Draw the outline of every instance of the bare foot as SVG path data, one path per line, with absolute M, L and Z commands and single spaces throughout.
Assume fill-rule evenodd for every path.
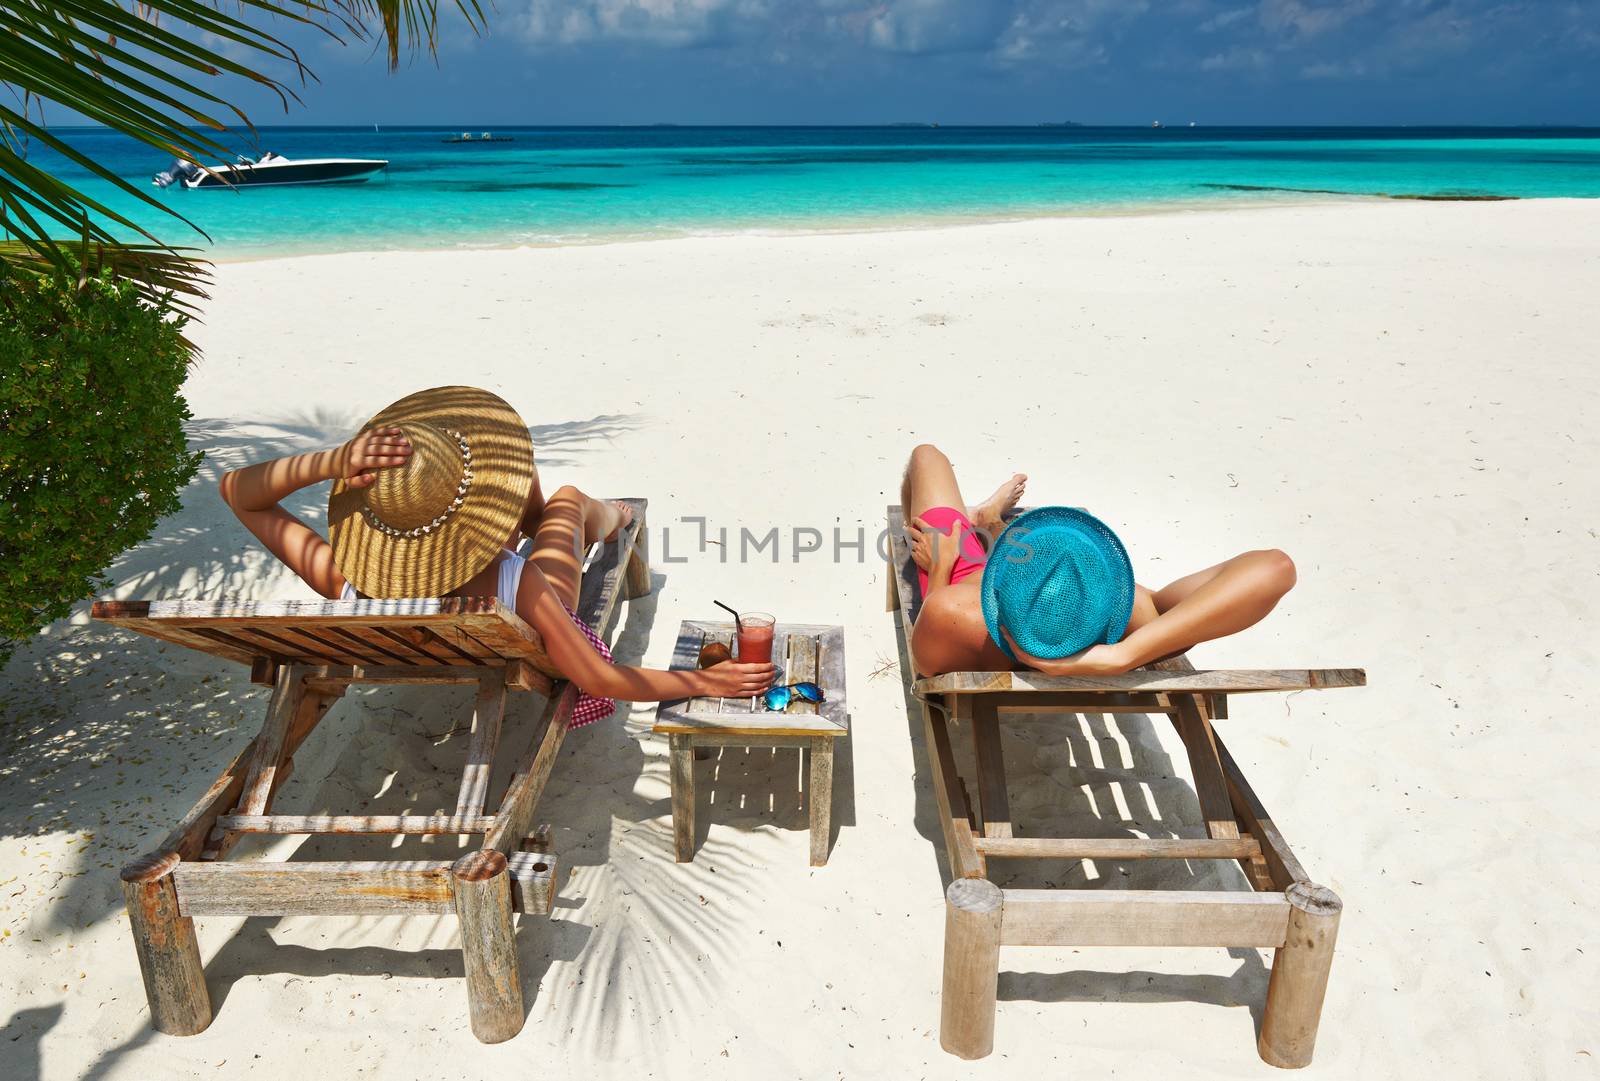
M 1003 528 L 1006 515 L 1014 508 L 1023 495 L 1027 479 L 1025 474 L 1017 473 L 999 487 L 987 500 L 968 508 L 968 518 L 981 530 L 993 534 Z
M 607 503 L 608 509 L 613 510 L 616 517 L 612 528 L 604 536 L 604 542 L 609 543 L 615 540 L 621 529 L 633 521 L 634 513 L 631 505 L 619 500 L 614 500 Z

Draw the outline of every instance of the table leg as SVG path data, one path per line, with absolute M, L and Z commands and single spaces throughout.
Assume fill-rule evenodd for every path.
M 828 860 L 831 831 L 831 812 L 834 760 L 833 737 L 822 737 L 812 741 L 810 752 L 810 804 L 809 808 L 810 844 L 810 866 L 824 866 Z
M 686 734 L 671 734 L 670 741 L 671 806 L 677 863 L 692 862 L 694 854 L 695 818 L 694 750 L 690 736 Z

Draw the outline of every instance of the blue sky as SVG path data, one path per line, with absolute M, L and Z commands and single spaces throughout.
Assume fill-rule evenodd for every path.
M 1002 122 L 1175 123 L 1600 123 L 1600 0 L 1165 0 L 555 0 L 499 0 L 481 37 L 448 18 L 436 63 L 423 55 L 390 75 L 368 45 L 341 47 L 301 32 L 290 36 L 321 80 L 301 90 L 305 105 L 287 112 L 260 98 L 250 114 L 257 123 L 384 123 L 501 124 Z

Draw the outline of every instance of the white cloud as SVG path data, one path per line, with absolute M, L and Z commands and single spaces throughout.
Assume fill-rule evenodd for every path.
M 1304 0 L 1262 0 L 1259 11 L 1261 25 L 1269 31 L 1289 31 L 1301 38 L 1313 38 L 1333 30 L 1373 10 L 1375 0 L 1324 0 L 1318 4 Z
M 528 0 L 520 13 L 514 9 L 506 13 L 528 39 L 543 44 L 572 44 L 600 40 L 617 40 L 671 47 L 702 45 L 720 41 L 757 28 L 769 18 L 773 8 L 767 0 Z
M 984 51 L 992 46 L 1009 19 L 1008 5 L 975 3 L 970 0 L 896 0 L 879 5 L 870 16 L 865 28 L 867 44 L 886 51 L 913 54 Z
M 1257 70 L 1267 67 L 1268 59 L 1266 53 L 1257 48 L 1235 47 L 1225 51 L 1209 55 L 1200 61 L 1200 70 L 1209 72 L 1226 71 Z
M 1249 6 L 1222 10 L 1200 23 L 1196 29 L 1202 33 L 1213 33 L 1224 29 L 1254 14 L 1257 8 Z

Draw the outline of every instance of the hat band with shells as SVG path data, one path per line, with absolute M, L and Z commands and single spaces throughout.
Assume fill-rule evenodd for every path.
M 370 505 L 363 504 L 362 512 L 369 525 L 388 536 L 403 539 L 413 539 L 430 534 L 443 525 L 464 503 L 473 482 L 472 453 L 469 438 L 462 432 L 447 428 L 441 429 L 456 440 L 462 457 L 462 475 L 453 499 L 443 511 L 429 522 L 411 529 L 402 530 L 382 520 Z

